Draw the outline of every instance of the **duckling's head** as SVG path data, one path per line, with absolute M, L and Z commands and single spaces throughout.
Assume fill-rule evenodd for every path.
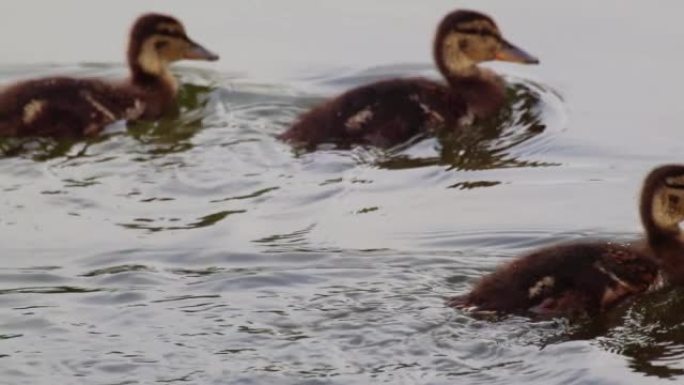
M 655 168 L 646 178 L 642 191 L 640 209 L 643 223 L 650 242 L 660 242 L 668 240 L 683 241 L 679 236 L 683 233 L 679 226 L 684 220 L 684 165 L 666 165 Z
M 168 77 L 168 64 L 184 59 L 214 61 L 218 60 L 219 56 L 211 52 L 189 38 L 182 23 L 173 17 L 165 15 L 151 13 L 140 16 L 133 25 L 130 33 L 128 53 L 128 61 L 134 78 L 157 77 Z
M 447 15 L 442 21 L 438 27 L 434 45 L 435 60 L 441 72 L 448 78 L 470 76 L 476 73 L 478 63 L 495 60 L 529 64 L 538 64 L 539 60 L 504 39 L 495 22 L 488 16 L 478 12 L 466 10 L 457 10 Z

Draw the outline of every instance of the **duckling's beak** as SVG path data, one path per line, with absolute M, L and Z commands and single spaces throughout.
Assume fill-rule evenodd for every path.
M 539 64 L 539 59 L 531 55 L 520 48 L 504 40 L 501 49 L 496 53 L 495 60 L 504 61 L 527 64 Z
M 189 39 L 190 47 L 185 51 L 184 56 L 185 59 L 194 60 L 218 61 L 219 57 L 218 55 L 210 51 L 199 44 Z

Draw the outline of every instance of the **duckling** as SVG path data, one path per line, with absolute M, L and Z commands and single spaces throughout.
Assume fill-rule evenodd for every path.
M 450 128 L 462 126 L 474 118 L 486 117 L 496 112 L 505 102 L 505 88 L 503 80 L 492 71 L 479 67 L 479 63 L 494 60 L 531 64 L 538 64 L 539 60 L 505 40 L 493 19 L 479 12 L 464 10 L 456 10 L 445 17 L 438 26 L 433 48 L 434 58 L 438 69 L 446 80 L 446 85 L 422 78 L 392 79 L 361 86 L 324 103 L 303 114 L 280 138 L 285 141 L 312 149 L 324 142 L 343 144 L 367 144 L 383 147 L 388 147 L 404 142 L 418 134 L 429 133 L 441 128 Z
M 448 302 L 449 306 L 483 312 L 529 314 L 543 316 L 572 316 L 598 314 L 635 295 L 661 286 L 665 283 L 684 284 L 684 243 L 679 225 L 684 219 L 684 165 L 666 165 L 654 169 L 645 179 L 640 200 L 640 216 L 647 235 L 644 241 L 629 245 L 622 245 L 609 242 L 596 242 L 576 243 L 547 247 L 514 260 L 479 280 L 468 294 L 452 298 Z
M 170 16 L 150 13 L 140 16 L 131 27 L 128 49 L 128 64 L 131 78 L 118 83 L 112 83 L 97 79 L 81 79 L 58 77 L 30 80 L 11 85 L 0 94 L 0 136 L 92 136 L 98 134 L 107 125 L 117 120 L 156 119 L 173 110 L 176 105 L 177 82 L 167 66 L 171 63 L 182 59 L 216 61 L 218 56 L 190 39 L 180 21 Z

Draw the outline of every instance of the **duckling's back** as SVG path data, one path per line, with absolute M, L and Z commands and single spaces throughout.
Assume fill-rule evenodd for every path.
M 135 89 L 123 86 L 116 86 L 105 82 L 89 79 L 55 78 L 47 78 L 21 82 L 10 87 L 0 94 L 0 135 L 9 136 L 76 136 L 91 135 L 100 131 L 108 124 L 120 119 L 137 118 L 142 112 L 142 103 Z
M 385 147 L 401 143 L 416 135 L 444 126 L 454 125 L 459 117 L 466 113 L 465 103 L 447 87 L 429 80 L 416 78 L 417 79 L 396 79 L 383 81 L 359 87 L 343 94 L 314 108 L 300 117 L 280 138 L 292 143 L 312 147 L 325 142 L 343 144 L 368 144 Z
M 632 294 L 645 291 L 655 282 L 658 275 L 658 268 L 655 262 L 648 256 L 631 247 L 607 243 L 579 243 L 552 247 L 540 250 L 517 259 L 482 278 L 468 294 L 451 299 L 450 306 L 503 313 L 533 313 L 545 315 L 564 315 L 582 313 L 595 313 L 606 309 Z

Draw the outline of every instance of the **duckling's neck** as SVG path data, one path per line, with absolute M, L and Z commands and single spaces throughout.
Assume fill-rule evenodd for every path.
M 478 62 L 471 59 L 461 48 L 461 37 L 455 34 L 446 36 L 444 32 L 439 32 L 434 40 L 433 53 L 434 61 L 439 71 L 447 81 L 453 93 L 464 99 L 471 114 L 481 118 L 490 116 L 503 106 L 505 102 L 505 86 L 503 80 L 492 71 L 478 66 Z
M 166 64 L 161 62 L 157 63 L 135 63 L 130 65 L 132 83 L 144 89 L 149 89 L 162 88 L 170 92 L 175 96 L 178 89 L 178 83 Z
M 503 79 L 491 70 L 474 66 L 470 66 L 457 73 L 453 72 L 445 72 L 444 75 L 451 88 L 465 99 L 467 105 L 471 113 L 478 117 L 483 118 L 491 115 L 495 113 L 505 104 L 506 98 L 505 85 Z
M 659 265 L 664 276 L 668 282 L 676 284 L 684 284 L 684 238 L 678 229 L 664 229 L 656 225 L 655 220 L 648 216 L 643 218 L 642 222 L 646 231 L 646 239 L 649 251 Z
M 672 237 L 655 239 L 649 236 L 648 243 L 650 247 L 651 251 L 660 267 L 663 275 L 668 283 L 679 285 L 684 285 L 684 248 L 682 241 L 679 237 Z
M 668 216 L 669 208 L 658 203 L 663 200 L 658 198 L 658 194 L 663 194 L 659 190 L 659 181 L 664 178 L 659 175 L 651 175 L 644 183 L 643 191 L 642 191 L 639 204 L 639 212 L 642 224 L 645 231 L 648 244 L 652 249 L 656 250 L 662 247 L 668 247 L 677 243 L 682 244 L 681 233 L 679 226 L 672 221 Z
M 173 112 L 176 105 L 177 83 L 175 78 L 170 72 L 166 66 L 159 67 L 159 70 L 151 72 L 148 68 L 144 68 L 139 64 L 135 63 L 130 66 L 131 72 L 130 84 L 137 90 L 139 96 L 143 102 L 145 107 L 141 118 L 146 119 L 155 119 L 165 114 Z

